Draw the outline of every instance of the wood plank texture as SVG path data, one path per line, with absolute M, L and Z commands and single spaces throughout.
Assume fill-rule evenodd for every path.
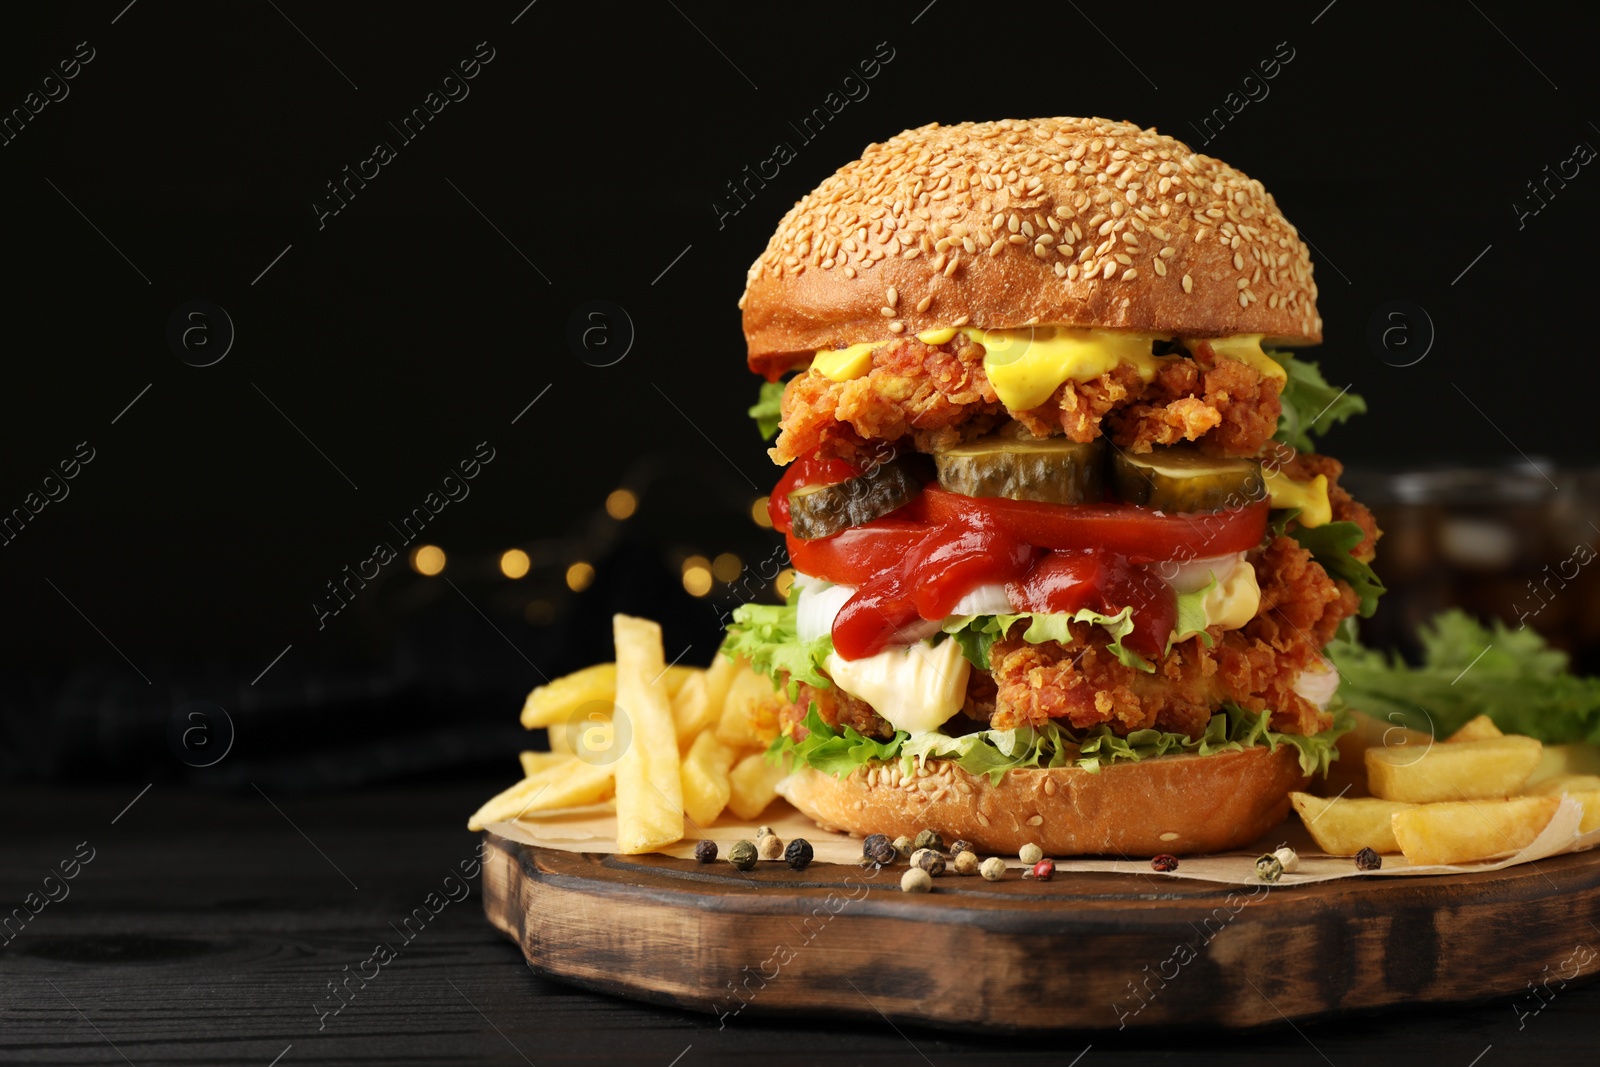
M 968 1029 L 1116 1029 L 1184 1024 L 1241 1027 L 1404 1004 L 1463 1001 L 1522 993 L 1530 975 L 1560 975 L 1568 986 L 1600 973 L 1600 959 L 1574 920 L 1600 912 L 1600 853 L 1575 854 L 1492 873 L 1412 879 L 1356 879 L 1299 886 L 1241 887 L 1134 875 L 1060 874 L 1048 884 L 1013 877 L 998 883 L 946 874 L 930 896 L 899 892 L 900 869 L 877 872 L 823 863 L 797 873 L 772 863 L 745 874 L 722 862 L 707 866 L 660 856 L 599 856 L 533 848 L 488 834 L 484 910 L 538 970 L 591 988 L 726 1017 L 823 1014 Z M 1506 916 L 1515 915 L 1516 937 L 1505 936 Z
M 1413 1061 L 1465 1067 L 1492 1045 L 1480 1064 L 1593 1062 L 1593 1020 L 1600 1011 L 1600 986 L 1551 986 L 1551 993 L 1443 1008 L 1417 1004 L 1386 1013 L 1301 1022 L 1242 1033 L 1191 1027 L 1048 1034 L 978 1035 L 889 1022 L 869 1011 L 813 1011 L 793 1017 L 762 1017 L 753 1009 L 726 1018 L 623 999 L 539 975 L 484 917 L 477 879 L 469 899 L 447 904 L 405 945 L 396 929 L 479 844 L 463 819 L 490 790 L 485 783 L 274 799 L 282 815 L 257 794 L 200 794 L 160 782 L 113 825 L 111 821 L 145 784 L 128 787 L 0 790 L 0 911 L 14 907 L 86 838 L 97 854 L 72 882 L 70 896 L 47 906 L 0 950 L 0 1064 L 229 1065 L 295 1067 L 311 1064 L 538 1064 L 640 1064 L 652 1067 L 751 1064 L 1068 1064 L 1092 1045 L 1077 1067 L 1147 1067 L 1155 1060 L 1221 1066 L 1249 1055 L 1284 1063 L 1358 1065 Z M 315 1006 L 385 938 L 402 950 L 320 1030 Z M 1502 960 L 1524 933 L 1517 904 L 1508 895 L 1481 949 Z M 981 951 L 918 955 L 907 968 L 967 974 L 976 997 Z M 1573 908 L 1568 919 L 1571 939 L 1600 947 L 1594 912 Z M 658 959 L 641 935 L 637 952 L 615 962 L 619 975 Z M 630 908 L 610 904 L 603 916 L 617 926 L 637 926 Z M 1565 952 L 1517 975 L 1520 985 L 1557 968 Z M 1178 983 L 1204 985 L 1211 979 L 1187 968 Z M 1216 1002 L 1263 995 L 1214 990 Z M 878 1001 L 877 987 L 851 975 L 866 997 Z M 1069 950 L 1052 957 L 1060 968 L 1075 966 Z M 1281 1007 L 1278 985 L 1255 979 Z M 831 924 L 819 941 L 846 930 Z M 1331 955 L 1321 965 L 1349 967 Z

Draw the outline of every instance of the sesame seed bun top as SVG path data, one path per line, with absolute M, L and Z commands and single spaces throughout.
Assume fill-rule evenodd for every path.
M 921 127 L 873 145 L 795 204 L 751 269 L 740 304 L 751 369 L 772 376 L 807 361 L 816 350 L 963 325 L 991 329 L 1060 324 L 1214 337 L 1256 332 L 1281 345 L 1318 344 L 1322 331 L 1308 249 L 1261 183 L 1171 137 L 1132 125 L 1101 119 L 1049 118 Z

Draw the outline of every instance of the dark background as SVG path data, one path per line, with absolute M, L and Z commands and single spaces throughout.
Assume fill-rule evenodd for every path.
M 1183 137 L 1263 180 L 1315 247 L 1328 377 L 1367 396 L 1373 412 L 1330 436 L 1328 450 L 1365 469 L 1595 459 L 1583 321 L 1596 216 L 1587 167 L 1524 219 L 1513 205 L 1580 143 L 1600 144 L 1588 111 L 1596 78 L 1588 41 L 1559 5 L 1294 5 L 1242 19 L 1192 8 L 1068 6 L 1024 17 L 957 3 L 817 6 L 513 3 L 425 6 L 136 3 L 42 7 L 10 13 L 0 49 L 0 106 L 15 107 L 86 40 L 95 57 L 0 152 L 10 369 L 0 422 L 0 509 L 16 508 L 85 440 L 96 458 L 1 551 L 6 746 L 0 776 L 177 775 L 161 726 L 185 701 L 210 700 L 233 717 L 240 747 L 211 777 L 238 786 L 254 772 L 315 786 L 298 756 L 308 749 L 343 753 L 339 781 L 481 763 L 518 743 L 506 722 L 531 684 L 606 655 L 609 614 L 620 609 L 660 617 L 684 663 L 708 660 L 725 607 L 765 586 L 756 568 L 778 544 L 748 511 L 775 476 L 745 413 L 758 381 L 745 371 L 737 307 L 745 271 L 790 203 L 873 140 L 925 122 L 1065 113 L 1126 118 Z M 496 458 L 426 529 L 449 558 L 442 577 L 419 577 L 401 557 L 322 626 L 312 604 L 384 539 L 406 552 L 391 528 L 485 440 Z M 237 336 L 220 363 L 191 367 L 166 335 L 175 310 L 198 298 L 225 308 Z M 462 60 L 492 49 L 493 60 L 408 144 L 388 125 L 405 117 Z M 698 600 L 681 587 L 684 558 L 735 552 L 747 573 Z M 397 156 L 327 218 L 312 206 L 384 139 Z M 782 141 L 798 156 L 735 212 L 725 189 Z M 856 95 L 808 143 L 792 125 L 848 91 Z M 611 303 L 590 352 L 568 338 L 594 300 Z M 534 570 L 518 582 L 498 574 L 498 554 L 515 545 L 530 551 Z M 626 523 L 605 517 L 606 494 L 630 486 L 641 505 Z M 1409 302 L 1386 350 L 1367 339 L 1396 300 Z M 594 585 L 574 595 L 563 576 L 576 560 L 596 565 Z M 872 79 L 844 84 L 874 54 L 891 57 Z M 1287 57 L 1268 81 L 1257 67 Z
M 663 620 L 670 658 L 707 663 L 728 606 L 770 592 L 772 536 L 749 511 L 776 476 L 743 409 L 755 399 L 735 307 L 746 269 L 791 203 L 870 142 L 923 123 L 1066 114 L 1127 119 L 1175 135 L 1261 179 L 1315 248 L 1327 377 L 1365 395 L 1373 411 L 1327 439 L 1376 496 L 1397 496 L 1391 472 L 1466 465 L 1499 471 L 1467 504 L 1526 489 L 1589 506 L 1597 453 L 1587 323 L 1597 222 L 1594 164 L 1532 201 L 1526 186 L 1599 138 L 1592 25 L 1557 3 L 1198 5 L 854 3 L 801 8 L 679 0 L 412 5 L 102 1 L 8 8 L 0 36 L 0 118 L 77 53 L 94 55 L 42 110 L 0 138 L 7 383 L 0 394 L 0 517 L 21 506 L 85 442 L 95 458 L 0 553 L 0 796 L 9 817 L 7 903 L 86 833 L 112 855 L 10 955 L 27 997 L 1 1007 L 17 1062 L 267 1062 L 292 1038 L 306 1057 L 304 1006 L 385 918 L 403 913 L 449 863 L 472 847 L 458 820 L 515 774 L 516 711 L 530 686 L 609 655 L 609 615 L 620 609 Z M 395 983 L 394 997 L 323 1052 L 384 1060 L 582 1055 L 546 1027 L 619 1057 L 626 1027 L 658 1027 L 645 1053 L 766 1057 L 776 1043 L 803 1055 L 809 1030 L 759 1031 L 719 1045 L 699 1017 L 615 1005 L 529 976 L 468 904 L 428 951 L 462 988 Z M 1502 1005 L 1414 1029 L 1405 1021 L 1329 1023 L 1256 1041 L 1277 1055 L 1381 1063 L 1385 1046 L 1466 1061 L 1517 1039 Z M 416 574 L 390 525 L 415 508 L 483 441 L 495 457 L 425 530 L 449 561 L 438 577 Z M 167 337 L 173 314 L 195 299 L 224 308 L 236 337 L 213 366 Z M 464 59 L 492 59 L 410 143 L 391 130 Z M 403 554 L 321 626 L 314 604 L 382 540 Z M 875 1026 L 832 1031 L 820 1045 L 834 1061 L 910 1057 L 898 1038 Z M 320 224 L 315 204 L 382 139 L 398 154 Z M 726 188 L 782 140 L 797 156 L 732 214 Z M 743 566 L 698 598 L 684 588 L 685 561 L 729 553 Z M 1541 1036 L 1578 1049 L 1590 1000 L 1562 999 Z M 1126 1059 L 1227 1052 L 1225 1040 L 1121 1042 Z M 920 1036 L 923 1058 L 991 1062 L 1000 1045 Z M 792 126 L 846 90 L 857 96 L 808 138 Z M 1088 1039 L 1026 1044 L 1036 1058 L 1069 1061 Z M 527 578 L 504 578 L 496 560 L 515 546 L 533 559 Z M 619 522 L 603 506 L 618 487 L 637 495 L 638 512 Z M 1528 570 L 1565 557 L 1559 542 L 1525 552 Z M 530 980 L 550 1011 L 520 1028 Z M 860 61 L 890 53 L 872 80 L 845 85 Z M 593 585 L 568 589 L 570 565 L 593 564 Z M 1471 576 L 1433 589 L 1442 603 L 1474 583 Z M 600 300 L 602 332 L 574 342 Z M 1404 641 L 1407 619 L 1396 615 L 1378 637 Z M 215 311 L 203 337 L 225 343 Z M 1513 588 L 1484 609 L 1506 615 Z

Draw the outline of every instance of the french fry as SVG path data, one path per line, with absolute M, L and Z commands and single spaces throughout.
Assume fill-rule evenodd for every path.
M 525 729 L 563 726 L 570 715 L 585 704 L 592 702 L 613 703 L 616 695 L 616 663 L 603 663 L 587 667 L 535 688 L 526 699 L 520 721 Z M 689 678 L 702 672 L 697 668 L 675 665 L 666 668 L 664 678 L 669 697 L 675 695 Z M 552 736 L 558 731 L 552 728 Z
M 713 655 L 712 662 L 704 673 L 705 683 L 709 705 L 716 717 L 713 721 L 719 721 L 732 682 L 743 670 L 748 668 L 748 662 L 743 659 L 734 659 L 724 655 L 719 651 Z
M 1559 795 L 1571 793 L 1592 792 L 1600 792 L 1600 776 L 1589 774 L 1563 774 L 1533 784 L 1525 788 L 1526 795 Z
M 1412 746 L 1411 752 L 1419 754 L 1432 745 L 1433 735 L 1358 711 L 1351 712 L 1354 729 L 1338 738 L 1336 745 L 1339 755 L 1325 778 L 1317 780 L 1312 787 L 1319 796 L 1357 798 L 1370 796 L 1365 765 L 1365 753 L 1368 749 L 1390 746 L 1401 748 Z
M 1579 829 L 1579 833 L 1588 833 L 1600 828 L 1600 790 L 1595 791 L 1574 791 L 1568 795 L 1582 806 L 1583 814 Z
M 684 815 L 697 826 L 703 828 L 711 824 L 728 804 L 731 796 L 730 772 L 737 756 L 735 750 L 720 741 L 713 730 L 707 728 L 693 741 L 680 767 Z
M 609 796 L 613 787 L 612 766 L 588 763 L 574 756 L 565 756 L 563 762 L 555 762 L 489 800 L 469 820 L 467 829 L 476 831 L 491 823 L 514 820 L 526 814 L 581 806 L 600 802 Z
M 527 696 L 520 720 L 523 728 L 558 727 L 563 725 L 570 714 L 586 703 L 597 702 L 611 703 L 615 698 L 616 668 L 614 662 L 594 665 L 564 676 L 548 684 L 536 688 Z
M 729 809 L 740 819 L 751 820 L 757 818 L 776 797 L 776 784 L 789 773 L 786 759 L 778 762 L 768 762 L 765 752 L 757 752 L 747 756 L 734 765 L 729 775 L 730 787 Z
M 772 699 L 775 691 L 769 678 L 746 667 L 738 670 L 730 685 L 716 729 L 719 739 L 737 748 L 764 748 L 766 743 L 761 736 L 757 724 L 757 710 L 761 703 Z
M 1466 723 L 1445 740 L 1449 742 L 1457 742 L 1479 740 L 1504 736 L 1502 732 L 1488 715 L 1479 715 Z
M 1365 847 L 1380 853 L 1397 853 L 1401 850 L 1392 830 L 1391 815 L 1413 806 L 1405 803 L 1374 798 L 1325 798 L 1294 791 L 1290 796 L 1291 802 L 1308 830 L 1323 852 L 1336 856 L 1353 856 Z
M 721 708 L 712 708 L 707 689 L 707 676 L 705 672 L 698 672 L 685 682 L 672 701 L 672 710 L 677 740 L 680 750 L 686 751 L 691 743 L 704 731 L 716 723 Z
M 1541 762 L 1529 779 L 1530 785 L 1561 775 L 1574 774 L 1600 774 L 1600 745 L 1579 742 L 1563 744 L 1546 744 L 1541 755 Z
M 1413 746 L 1368 749 L 1365 755 L 1369 786 L 1375 797 L 1419 804 L 1448 801 L 1502 798 L 1517 794 L 1539 762 L 1541 745 L 1536 739 L 1515 735 L 1435 745 L 1419 753 Z
M 1350 716 L 1355 728 L 1343 737 L 1357 739 L 1361 744 L 1362 751 L 1370 747 L 1398 747 L 1415 744 L 1425 748 L 1433 738 L 1430 733 L 1409 728 L 1392 721 L 1376 717 L 1360 711 L 1352 711 Z
M 564 762 L 565 753 L 553 751 L 549 752 L 533 751 L 519 752 L 519 758 L 525 778 L 532 777 L 551 766 Z
M 1560 798 L 1551 796 L 1423 804 L 1395 813 L 1392 817 L 1394 835 L 1407 860 L 1414 865 L 1459 864 L 1510 854 L 1529 845 L 1550 821 L 1560 803 Z
M 630 718 L 631 741 L 615 764 L 616 771 L 618 852 L 627 855 L 654 851 L 682 839 L 684 827 L 683 799 L 679 769 L 679 751 L 663 667 L 664 657 L 659 624 L 620 614 L 614 616 L 614 640 L 616 648 L 616 702 Z

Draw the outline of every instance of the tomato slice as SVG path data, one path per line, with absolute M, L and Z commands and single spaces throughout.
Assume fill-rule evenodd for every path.
M 944 619 L 970 590 L 984 583 L 1004 583 L 1017 610 L 1071 613 L 1086 607 L 1110 616 L 1131 605 L 1135 627 L 1122 643 L 1147 659 L 1161 656 L 1176 620 L 1176 594 L 1147 564 L 1248 551 L 1259 544 L 1266 530 L 1268 506 L 1265 502 L 1235 511 L 1209 514 L 1169 514 L 1131 505 L 1063 505 L 963 496 L 932 486 L 896 513 L 825 538 L 799 540 L 790 531 L 787 494 L 802 485 L 834 482 L 857 475 L 855 467 L 839 461 L 800 461 L 783 477 L 768 503 L 776 527 L 786 532 L 791 564 L 803 573 L 857 589 L 833 621 L 834 648 L 845 659 L 863 658 L 906 638 L 923 621 Z
M 812 484 L 830 485 L 839 483 L 861 475 L 861 469 L 845 460 L 831 459 L 802 458 L 792 463 L 782 476 L 769 496 L 768 513 L 774 528 L 785 534 L 791 533 L 792 527 L 788 495 L 796 490 Z
M 840 584 L 861 586 L 892 569 L 938 531 L 923 523 L 896 518 L 886 518 L 851 528 L 831 537 L 805 540 L 788 535 L 787 542 L 791 563 L 799 572 Z
M 1067 506 L 1002 498 L 973 498 L 930 485 L 922 497 L 930 523 L 937 524 L 982 515 L 993 519 L 998 528 L 1029 544 L 1053 550 L 1101 549 L 1140 564 L 1176 558 L 1197 558 L 1247 551 L 1258 546 L 1267 528 L 1269 505 L 1265 501 L 1232 511 L 1212 513 L 1167 513 L 1127 504 L 1081 505 Z

